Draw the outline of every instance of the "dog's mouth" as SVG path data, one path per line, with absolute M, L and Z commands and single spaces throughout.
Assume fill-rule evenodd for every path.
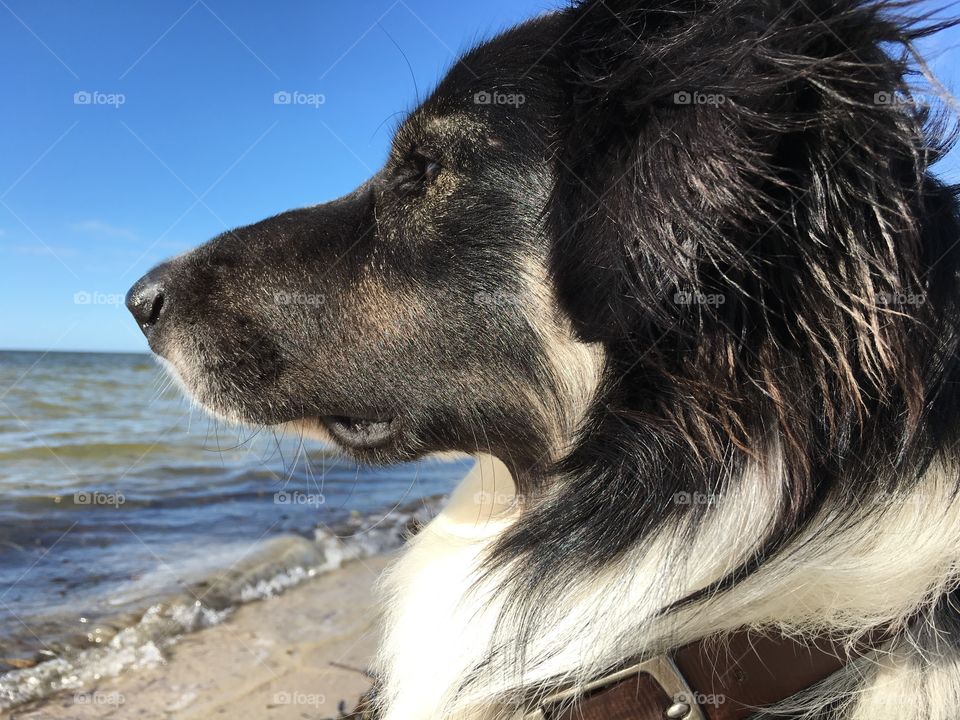
M 322 423 L 337 442 L 349 449 L 356 450 L 372 449 L 384 446 L 396 435 L 396 419 L 377 419 L 338 415 L 330 415 L 319 418 Z
M 323 414 L 322 409 L 319 413 L 294 414 L 290 408 L 280 408 L 270 413 L 264 413 L 264 403 L 255 402 L 231 403 L 216 386 L 211 391 L 209 379 L 203 378 L 198 382 L 195 375 L 192 383 L 183 380 L 181 369 L 185 364 L 181 353 L 173 351 L 171 359 L 164 359 L 164 364 L 174 377 L 180 378 L 186 393 L 192 396 L 211 413 L 230 422 L 278 427 L 290 423 L 298 424 L 305 431 L 318 426 L 326 432 L 320 438 L 331 439 L 348 451 L 365 451 L 382 449 L 394 442 L 401 435 L 401 424 L 396 416 L 375 411 L 355 415 L 349 414 Z

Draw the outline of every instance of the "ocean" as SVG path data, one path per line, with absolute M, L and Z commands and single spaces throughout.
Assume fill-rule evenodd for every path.
M 166 647 L 187 632 L 223 621 L 238 604 L 271 595 L 347 560 L 398 546 L 410 524 L 432 515 L 440 498 L 468 471 L 472 461 L 426 461 L 387 468 L 358 465 L 315 442 L 264 431 L 225 426 L 192 407 L 149 355 L 121 354 L 0 352 L 0 710 L 140 665 L 158 662 Z

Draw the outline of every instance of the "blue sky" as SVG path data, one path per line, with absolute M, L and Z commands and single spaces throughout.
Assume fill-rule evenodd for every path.
M 152 265 L 228 229 L 291 208 L 334 198 L 353 188 L 382 163 L 397 114 L 407 109 L 437 81 L 457 52 L 519 20 L 560 5 L 559 0 L 486 0 L 482 3 L 416 0 L 238 2 L 227 0 L 170 0 L 160 3 L 47 0 L 0 0 L 0 93 L 5 100 L 0 125 L 0 348 L 115 350 L 146 350 L 146 343 L 120 303 L 127 287 Z M 927 45 L 935 70 L 951 91 L 960 89 L 960 31 L 952 30 Z M 295 104 L 274 104 L 276 92 L 300 93 Z M 944 169 L 954 181 L 960 179 L 956 152 Z

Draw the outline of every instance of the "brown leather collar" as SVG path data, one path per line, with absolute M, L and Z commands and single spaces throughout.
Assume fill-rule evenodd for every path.
M 826 678 L 851 661 L 877 649 L 895 635 L 890 628 L 882 628 L 869 632 L 852 648 L 826 637 L 796 638 L 773 632 L 763 633 L 753 630 L 744 630 L 720 637 L 712 637 L 683 646 L 669 655 L 661 655 L 608 675 L 582 688 L 551 695 L 533 711 L 524 716 L 524 720 L 743 720 L 759 710 L 784 700 Z M 340 720 L 373 720 L 377 717 L 374 686 L 362 699 L 353 713 L 339 715 Z
M 877 648 L 893 636 L 889 629 L 870 633 L 852 649 L 826 638 L 793 638 L 774 632 L 762 634 L 751 630 L 743 630 L 721 638 L 709 638 L 682 647 L 670 655 L 660 656 L 612 674 L 574 692 L 562 692 L 548 698 L 534 711 L 525 716 L 525 720 L 741 720 L 762 709 L 784 700 L 824 679 L 851 661 Z

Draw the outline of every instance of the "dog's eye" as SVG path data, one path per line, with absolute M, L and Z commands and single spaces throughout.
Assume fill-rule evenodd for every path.
M 418 174 L 423 181 L 430 182 L 438 175 L 442 168 L 441 164 L 434 159 L 421 153 L 414 154 L 414 163 Z
M 431 183 L 442 170 L 442 165 L 433 158 L 420 152 L 414 152 L 410 158 L 411 171 L 405 180 L 404 184 L 408 186 L 421 185 L 425 185 Z

